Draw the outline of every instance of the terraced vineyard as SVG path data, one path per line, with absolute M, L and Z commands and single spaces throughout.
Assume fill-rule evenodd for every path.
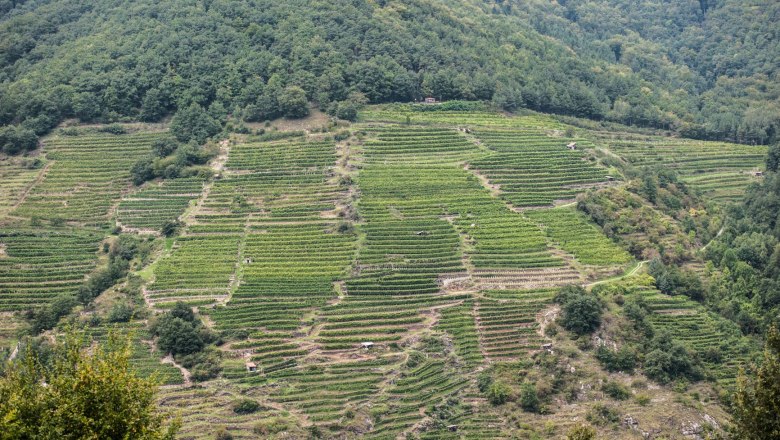
M 0 193 L 0 221 L 21 202 L 26 193 L 34 183 L 36 179 L 45 169 L 41 167 L 32 169 L 23 165 L 19 159 L 5 158 L 0 161 L 0 180 L 2 183 L 2 190 Z
M 129 169 L 160 133 L 55 137 L 46 141 L 44 167 L 28 170 L 19 164 L 0 160 L 0 220 L 0 314 L 47 303 L 58 294 L 75 295 L 86 276 L 108 259 L 109 246 L 101 247 L 113 222 L 155 244 L 148 265 L 142 269 L 144 304 L 150 314 L 163 312 L 180 300 L 195 308 L 206 326 L 223 337 L 220 377 L 188 388 L 177 366 L 160 362 L 163 354 L 152 350 L 146 325 L 138 319 L 119 328 L 134 331 L 133 363 L 143 375 L 157 374 L 166 385 L 160 404 L 183 415 L 183 438 L 212 438 L 218 426 L 241 438 L 271 437 L 274 423 L 332 437 L 456 439 L 540 437 L 541 416 L 527 414 L 511 421 L 487 402 L 476 380 L 486 370 L 532 365 L 546 350 L 542 347 L 556 338 L 543 330 L 560 312 L 553 299 L 561 286 L 601 280 L 641 266 L 572 206 L 553 207 L 593 187 L 625 184 L 605 177 L 609 173 L 595 158 L 597 149 L 609 149 L 637 164 L 664 163 L 680 171 L 687 182 L 728 201 L 741 191 L 763 150 L 702 142 L 634 137 L 623 140 L 571 128 L 543 115 L 513 117 L 481 110 L 444 112 L 389 106 L 369 108 L 343 141 L 320 132 L 274 141 L 234 133 L 211 164 L 213 177 L 169 179 L 131 186 Z M 706 366 L 722 384 L 729 385 L 748 351 L 742 345 L 723 346 L 734 332 L 696 303 L 638 288 L 630 295 L 642 295 L 653 308 L 652 321 L 699 350 L 719 348 L 730 361 Z M 258 400 L 262 407 L 253 415 L 236 415 L 229 407 L 244 397 Z M 178 219 L 184 224 L 174 238 L 159 237 L 162 226 Z M 584 414 L 544 419 L 570 427 Z M 0 330 L 0 339 L 13 341 L 17 323 Z M 104 341 L 108 325 L 96 325 L 89 332 Z
M 13 211 L 13 215 L 27 217 L 56 218 L 98 226 L 102 226 L 108 223 L 110 211 L 114 203 L 119 200 L 122 192 L 130 183 L 130 168 L 140 158 L 149 153 L 152 141 L 159 137 L 159 133 L 148 133 L 120 135 L 95 135 L 71 137 L 57 137 L 47 140 L 45 146 L 47 158 L 52 162 L 42 181 L 34 186 L 21 205 Z
M 121 225 L 134 229 L 146 231 L 159 231 L 166 223 L 177 220 L 184 212 L 192 200 L 197 199 L 203 191 L 203 179 L 189 178 L 187 179 L 178 179 L 156 183 L 151 183 L 141 190 L 124 197 L 118 207 L 117 219 Z
M 650 316 L 650 320 L 656 328 L 668 331 L 674 339 L 682 341 L 685 345 L 703 354 L 713 349 L 719 353 L 722 360 L 703 360 L 709 372 L 723 386 L 734 386 L 739 369 L 748 359 L 748 354 L 755 351 L 757 347 L 753 346 L 743 337 L 737 325 L 707 311 L 698 303 L 683 296 L 671 296 L 663 294 L 653 288 L 637 287 L 633 293 L 641 296 L 653 312 Z
M 492 185 L 498 188 L 502 196 L 516 206 L 521 207 L 549 205 L 556 201 L 572 199 L 582 189 L 607 182 L 607 171 L 586 160 L 582 150 L 593 146 L 584 140 L 577 140 L 575 150 L 566 147 L 574 140 L 547 136 L 542 131 L 530 130 L 523 131 L 478 131 L 476 135 L 489 148 L 496 153 L 470 162 L 470 167 L 486 177 Z
M 763 169 L 767 150 L 765 146 L 752 146 L 715 142 L 698 141 L 683 139 L 648 137 L 618 136 L 603 134 L 598 138 L 612 151 L 624 157 L 636 166 L 659 165 L 678 171 L 684 181 L 699 189 L 708 197 L 720 201 L 735 201 L 739 199 L 749 183 L 756 180 L 756 173 Z
M 58 295 L 68 295 L 75 296 L 86 275 L 94 269 L 97 263 L 99 242 L 103 239 L 100 235 L 84 231 L 28 229 L 0 230 L 0 311 L 29 309 L 49 302 Z

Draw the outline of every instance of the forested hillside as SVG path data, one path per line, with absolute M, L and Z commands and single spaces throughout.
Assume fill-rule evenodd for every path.
M 263 121 L 283 114 L 288 103 L 305 98 L 325 109 L 357 90 L 374 103 L 418 100 L 422 98 L 488 100 L 507 110 L 523 108 L 668 129 L 690 136 L 766 143 L 776 135 L 779 117 L 777 72 L 778 44 L 776 24 L 780 7 L 774 1 L 714 0 L 670 2 L 603 0 L 531 1 L 441 0 L 231 1 L 27 0 L 1 2 L 0 9 L 0 124 L 5 125 L 0 141 L 8 153 L 35 147 L 35 135 L 43 135 L 63 119 L 75 117 L 85 122 L 136 119 L 154 122 L 194 103 L 208 109 L 214 117 L 228 115 L 248 121 Z

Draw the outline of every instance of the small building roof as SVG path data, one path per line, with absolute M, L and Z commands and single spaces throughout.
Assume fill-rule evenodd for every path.
M 255 368 L 257 367 L 256 363 L 252 362 L 247 362 L 246 365 L 248 368 Z

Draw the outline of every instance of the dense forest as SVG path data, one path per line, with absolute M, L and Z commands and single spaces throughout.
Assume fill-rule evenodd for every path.
M 510 111 L 522 108 L 671 130 L 690 137 L 726 139 L 762 144 L 774 140 L 780 120 L 777 27 L 780 5 L 774 1 L 712 0 L 665 2 L 610 0 L 562 0 L 558 2 L 493 0 L 463 0 L 455 3 L 432 0 L 243 1 L 205 0 L 198 1 L 42 0 L 14 1 L 0 1 L 0 143 L 9 154 L 35 147 L 37 138 L 68 117 L 91 123 L 129 120 L 156 121 L 196 105 L 218 120 L 230 116 L 247 121 L 265 121 L 282 115 L 299 116 L 302 97 L 325 110 L 348 99 L 350 92 L 361 92 L 371 103 L 416 101 L 422 98 L 483 100 Z

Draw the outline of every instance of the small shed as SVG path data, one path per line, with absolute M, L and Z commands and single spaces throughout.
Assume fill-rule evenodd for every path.
M 434 104 L 437 102 L 435 98 L 433 97 L 426 97 L 424 101 L 427 104 Z
M 551 343 L 546 343 L 542 345 L 542 348 L 548 352 L 551 353 L 553 352 L 553 344 Z
M 756 177 L 763 177 L 764 175 L 765 174 L 761 171 L 754 171 L 753 174 Z
M 247 362 L 246 365 L 247 371 L 250 372 L 257 372 L 257 365 L 253 362 Z
M 361 343 L 361 347 L 366 350 L 373 348 L 374 344 L 373 342 L 367 341 Z
M 605 179 L 610 182 L 616 181 L 614 180 L 616 179 L 612 176 L 609 175 L 605 176 Z
M 447 427 L 448 431 L 452 432 L 456 432 L 458 429 L 458 425 L 454 425 L 454 424 L 452 425 L 448 425 Z
M 569 150 L 576 150 L 577 148 L 577 144 L 576 142 L 572 142 L 566 145 Z

